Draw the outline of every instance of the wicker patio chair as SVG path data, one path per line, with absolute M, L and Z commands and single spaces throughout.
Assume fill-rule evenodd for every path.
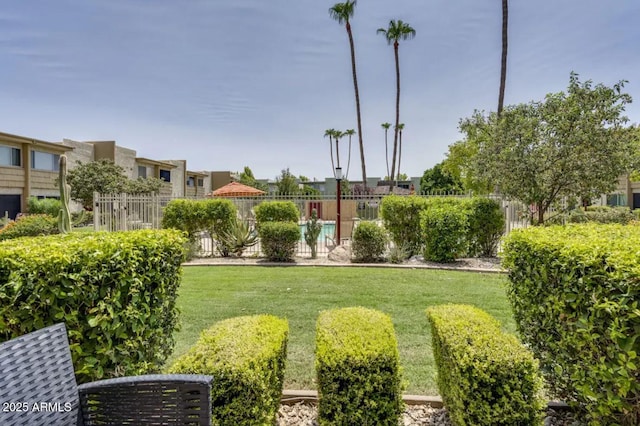
M 145 375 L 102 380 L 77 386 L 73 368 L 65 324 L 56 324 L 0 344 L 0 426 L 79 426 L 102 425 L 211 425 L 211 398 L 210 394 L 212 377 L 200 375 Z

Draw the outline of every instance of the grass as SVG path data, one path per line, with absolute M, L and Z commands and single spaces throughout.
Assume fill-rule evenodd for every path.
M 315 324 L 320 310 L 352 306 L 361 306 L 380 310 L 391 315 L 397 336 L 402 366 L 407 385 L 406 393 L 436 395 L 435 368 L 431 345 L 431 336 L 425 312 L 427 307 L 445 303 L 462 303 L 475 305 L 495 316 L 508 332 L 514 332 L 515 326 L 504 290 L 505 278 L 500 275 L 437 270 L 372 268 L 305 267 L 203 266 L 185 268 L 177 304 L 181 310 L 181 330 L 176 335 L 176 348 L 167 366 L 196 342 L 200 332 L 220 320 L 236 316 L 268 313 L 288 319 L 290 330 L 284 389 L 316 389 L 314 374 L 314 350 Z

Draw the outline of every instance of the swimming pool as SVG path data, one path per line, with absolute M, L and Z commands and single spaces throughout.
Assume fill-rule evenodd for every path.
M 324 243 L 325 237 L 329 237 L 333 241 L 335 234 L 335 221 L 323 221 L 321 231 L 318 237 L 317 241 Z M 299 225 L 301 233 L 301 241 L 305 241 L 304 234 L 306 230 L 306 223 L 300 223 Z

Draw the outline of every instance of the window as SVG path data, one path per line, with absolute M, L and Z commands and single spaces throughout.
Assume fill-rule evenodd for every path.
M 59 156 L 60 155 L 31 150 L 32 155 L 31 160 L 31 168 L 35 170 L 55 171 L 59 170 Z
M 21 166 L 21 150 L 18 148 L 0 145 L 0 166 Z
M 198 179 L 197 181 L 198 187 L 203 187 L 204 185 L 204 180 L 202 179 Z
M 138 177 L 145 178 L 146 180 L 147 176 L 147 170 L 146 166 L 138 166 Z
M 166 170 L 160 169 L 159 173 L 160 179 L 165 181 L 166 182 L 171 182 L 171 174 L 169 170 Z
M 195 178 L 193 177 L 188 177 L 187 182 L 187 186 L 190 187 L 194 187 L 195 185 Z

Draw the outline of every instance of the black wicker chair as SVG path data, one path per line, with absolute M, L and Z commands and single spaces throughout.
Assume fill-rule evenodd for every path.
M 71 358 L 65 324 L 57 324 L 0 344 L 0 426 L 30 426 L 151 425 L 211 425 L 211 398 L 210 394 L 212 377 L 199 375 L 146 375 L 102 380 L 77 386 Z

